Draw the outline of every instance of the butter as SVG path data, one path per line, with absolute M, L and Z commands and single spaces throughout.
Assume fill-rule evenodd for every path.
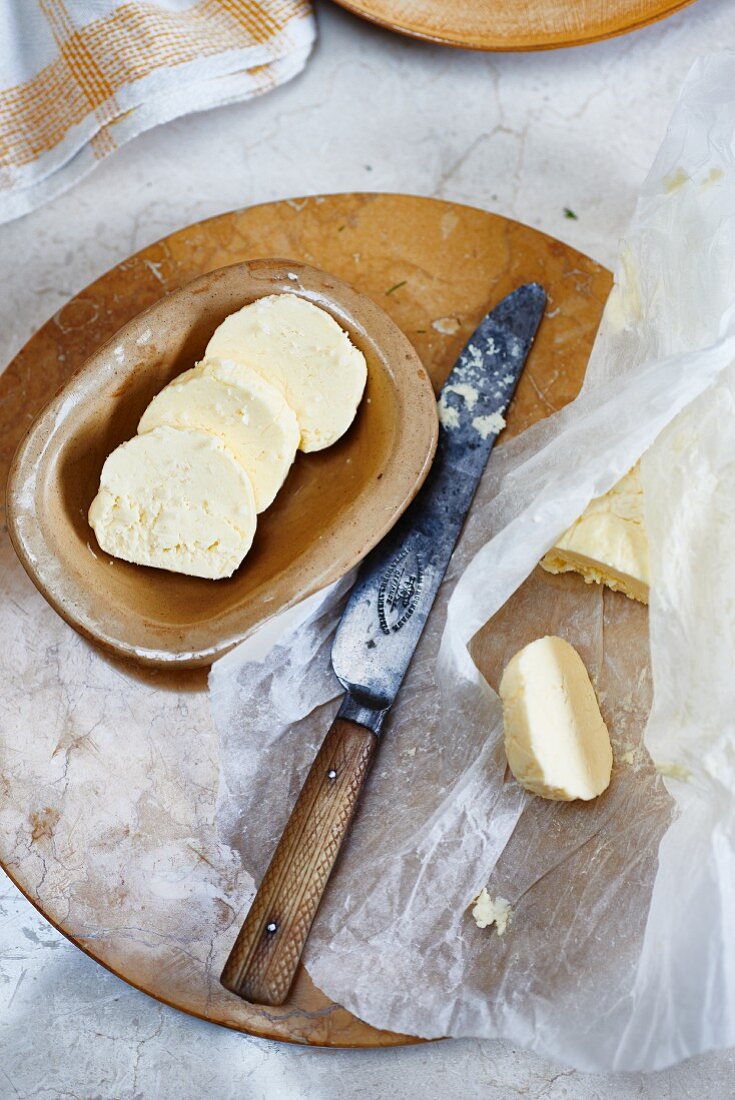
M 328 313 L 297 295 L 283 293 L 258 299 L 227 317 L 215 331 L 206 349 L 206 360 L 222 360 L 244 365 L 281 390 L 297 418 L 301 432 L 300 446 L 303 451 L 315 451 L 328 447 L 344 434 L 353 420 L 366 383 L 367 369 L 364 356 L 351 342 L 347 334 Z M 227 381 L 236 381 L 238 374 L 236 367 L 228 367 Z M 212 372 L 208 362 L 201 365 L 204 373 Z
M 512 909 L 508 900 L 501 896 L 492 899 L 484 886 L 475 900 L 472 911 L 472 916 L 478 928 L 483 929 L 494 925 L 498 936 L 503 936 L 509 925 L 512 914 Z
M 111 555 L 130 562 L 211 579 L 229 577 L 250 549 L 256 528 L 256 513 L 252 487 L 246 471 L 220 439 L 208 433 L 162 426 L 126 441 L 108 456 L 102 470 L 99 490 L 89 510 L 89 520 L 101 548 Z
M 643 603 L 647 603 L 650 580 L 648 540 L 644 523 L 644 496 L 637 465 L 606 494 L 591 501 L 586 510 L 547 553 L 540 563 L 545 570 L 555 574 L 571 571 L 581 574 L 587 583 L 601 583 Z
M 176 378 L 155 397 L 143 415 L 137 433 L 142 434 L 163 426 L 201 431 L 217 436 L 233 454 L 248 474 L 252 485 L 256 510 L 259 514 L 270 505 L 284 482 L 297 451 L 300 435 L 297 419 L 281 392 L 254 372 L 240 365 L 212 361 L 205 364 L 207 369 L 198 368 L 187 371 Z
M 609 786 L 613 760 L 610 739 L 588 673 L 578 653 L 569 643 L 558 637 L 545 637 L 528 644 L 515 655 L 504 670 L 499 689 L 503 705 L 506 753 L 512 774 L 530 792 L 549 799 L 566 801 L 594 799 Z

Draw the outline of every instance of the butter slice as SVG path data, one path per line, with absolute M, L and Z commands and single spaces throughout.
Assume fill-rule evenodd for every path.
M 581 574 L 587 583 L 601 583 L 643 603 L 647 603 L 650 580 L 648 539 L 644 523 L 644 498 L 639 469 L 637 465 L 604 496 L 592 500 L 585 511 L 546 554 L 540 563 L 545 570 L 555 574 L 571 571 Z
M 301 434 L 300 448 L 304 451 L 316 451 L 330 446 L 345 432 L 352 422 L 365 387 L 367 372 L 365 357 L 352 344 L 347 334 L 328 313 L 297 295 L 284 293 L 261 298 L 227 317 L 215 331 L 206 349 L 205 359 L 225 360 L 247 366 L 281 390 L 297 417 Z M 228 378 L 236 381 L 238 371 L 229 369 Z M 211 370 L 206 362 L 201 367 L 206 374 Z
M 609 786 L 613 760 L 610 739 L 588 673 L 580 656 L 569 643 L 559 637 L 547 636 L 530 643 L 515 655 L 504 670 L 499 689 L 503 704 L 506 754 L 513 775 L 530 792 L 549 799 L 565 801 L 593 799 Z
M 198 369 L 188 370 L 175 379 L 152 400 L 138 425 L 138 433 L 142 434 L 165 425 L 175 428 L 203 431 L 216 436 L 227 446 L 247 472 L 253 487 L 256 511 L 260 513 L 270 505 L 284 482 L 299 445 L 300 434 L 297 419 L 281 392 L 254 372 L 240 365 L 236 367 L 237 382 L 227 381 L 232 376 L 225 365 L 216 361 L 207 365 L 209 373 Z
M 103 551 L 129 562 L 215 580 L 232 575 L 250 548 L 256 528 L 256 513 L 252 487 L 246 471 L 220 439 L 206 433 L 163 426 L 125 442 L 110 454 L 102 469 L 99 490 L 89 510 L 89 520 Z

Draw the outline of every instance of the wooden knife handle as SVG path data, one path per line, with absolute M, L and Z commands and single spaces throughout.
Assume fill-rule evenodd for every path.
M 351 721 L 336 717 L 314 761 L 271 861 L 219 979 L 223 986 L 248 1001 L 268 1005 L 281 1005 L 287 997 L 320 901 L 347 832 L 378 744 L 378 739 L 372 731 Z

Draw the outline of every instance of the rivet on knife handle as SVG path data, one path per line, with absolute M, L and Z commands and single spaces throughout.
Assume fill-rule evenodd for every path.
M 316 757 L 258 891 L 221 975 L 221 982 L 228 989 L 252 1003 L 279 1005 L 287 998 L 305 944 L 325 888 L 351 821 L 378 743 L 376 735 L 370 730 L 338 716 L 332 725 Z

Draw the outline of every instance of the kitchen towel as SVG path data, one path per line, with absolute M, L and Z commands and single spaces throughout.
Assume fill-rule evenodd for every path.
M 0 0 L 0 224 L 21 216 L 64 191 L 125 142 L 152 127 L 188 113 L 254 97 L 280 85 L 302 70 L 315 39 L 315 20 L 308 0 L 49 0 Z

